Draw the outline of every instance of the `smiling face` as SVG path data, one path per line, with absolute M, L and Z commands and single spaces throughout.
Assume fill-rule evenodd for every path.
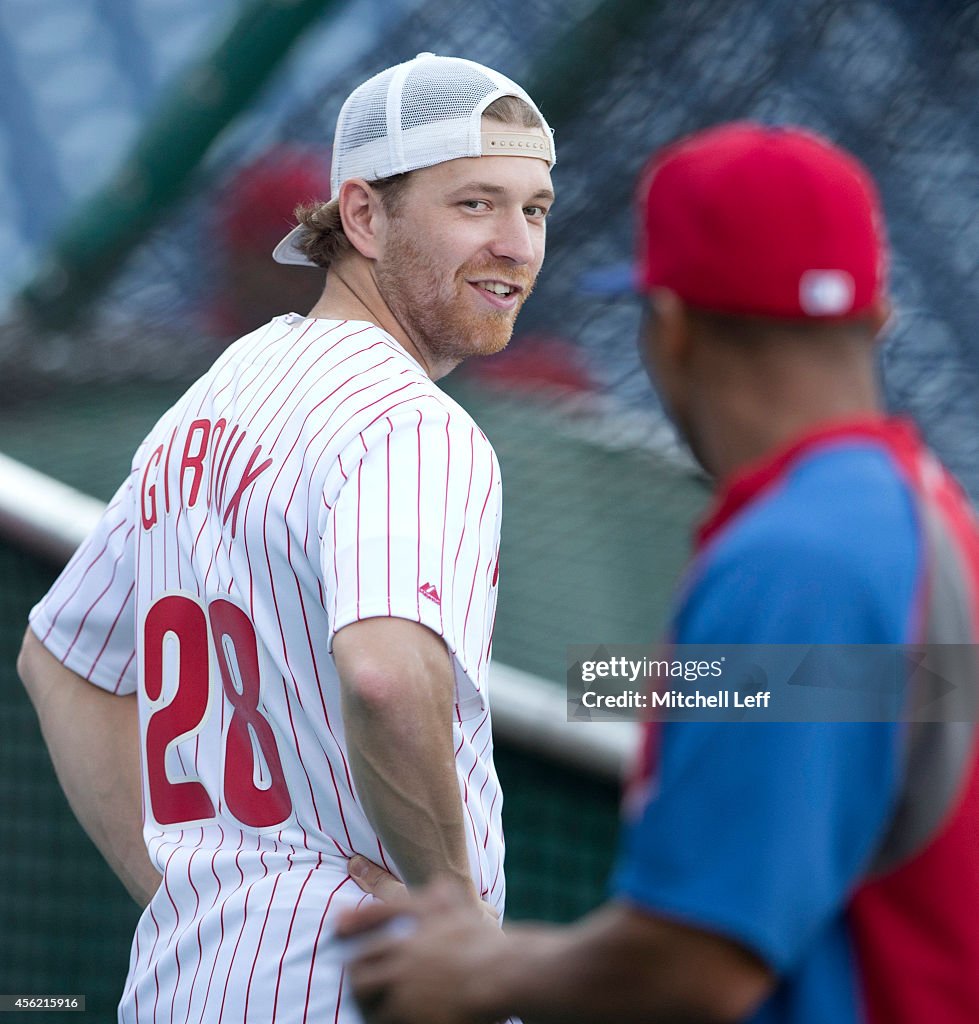
M 543 260 L 545 245 L 545 219 L 553 199 L 548 163 L 541 159 L 507 156 L 458 159 L 413 172 L 399 203 L 387 221 L 382 254 L 376 260 L 374 271 L 381 295 L 416 347 L 447 370 L 469 356 L 493 354 L 507 346 L 518 311 L 530 293 Z

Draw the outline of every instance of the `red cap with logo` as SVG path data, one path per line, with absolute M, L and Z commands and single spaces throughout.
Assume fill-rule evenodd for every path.
M 638 188 L 639 233 L 636 287 L 644 293 L 656 287 L 668 287 L 691 305 L 712 312 L 780 318 L 854 318 L 866 313 L 886 292 L 887 246 L 879 196 L 870 174 L 858 160 L 813 132 L 787 127 L 769 127 L 751 122 L 734 122 L 693 134 L 657 152 L 641 175 Z

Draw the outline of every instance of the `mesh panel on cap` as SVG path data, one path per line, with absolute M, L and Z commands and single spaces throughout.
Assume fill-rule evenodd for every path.
M 337 143 L 342 146 L 341 157 L 352 150 L 387 135 L 386 107 L 388 87 L 396 69 L 390 68 L 376 76 L 354 93 L 349 99 L 344 114 L 344 130 L 338 134 Z
M 338 117 L 331 181 L 334 196 L 338 194 L 342 182 L 351 178 L 363 178 L 370 181 L 455 159 L 481 156 L 480 113 L 496 96 L 513 94 L 534 107 L 530 99 L 518 85 L 493 70 L 465 59 L 422 54 L 413 60 L 382 71 L 356 89 L 345 102 Z M 550 146 L 550 163 L 555 158 Z
M 401 125 L 404 130 L 435 122 L 469 117 L 483 98 L 499 88 L 493 80 L 476 69 L 459 64 L 454 67 L 450 80 L 443 69 L 438 69 L 422 64 L 410 72 L 405 82 L 402 99 Z

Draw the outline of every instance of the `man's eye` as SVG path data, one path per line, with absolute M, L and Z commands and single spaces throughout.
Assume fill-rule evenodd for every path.
M 478 200 L 473 199 L 462 201 L 461 205 L 469 209 L 480 209 L 488 207 L 488 203 L 483 200 Z
M 546 217 L 549 209 L 542 206 L 531 206 L 525 208 L 524 211 L 527 216 L 533 219 L 542 219 Z

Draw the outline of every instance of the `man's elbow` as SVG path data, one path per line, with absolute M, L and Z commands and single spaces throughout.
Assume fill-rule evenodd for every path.
M 704 984 L 708 992 L 705 1008 L 706 1018 L 714 1024 L 736 1024 L 749 1018 L 770 994 L 774 986 L 775 980 L 769 971 L 760 964 L 748 965 L 742 965 L 737 977 L 727 976 L 725 985 L 719 989 L 708 981 Z
M 602 952 L 592 960 L 603 961 L 619 973 L 625 964 L 648 964 L 648 969 L 640 971 L 628 969 L 613 976 L 614 983 L 605 987 L 619 1002 L 619 1020 L 642 1021 L 658 1017 L 696 1021 L 700 1024 L 730 1024 L 747 1019 L 771 992 L 777 980 L 767 965 L 750 949 L 720 934 L 676 922 L 627 903 L 612 902 L 584 920 L 585 934 L 592 937 L 591 947 Z
M 39 717 L 43 718 L 46 711 L 55 703 L 62 704 L 89 685 L 88 681 L 69 669 L 47 649 L 30 627 L 27 628 L 17 660 L 17 670 L 26 691 Z
M 769 995 L 774 987 L 775 979 L 769 968 L 754 955 L 742 947 L 717 939 L 720 947 L 707 957 L 692 957 L 692 963 L 696 965 L 689 980 L 685 1004 L 694 1014 L 695 1018 L 707 1024 L 736 1024 L 749 1018 Z
M 444 640 L 425 626 L 409 620 L 379 617 L 352 623 L 338 631 L 334 639 L 334 658 L 340 680 L 345 714 L 354 713 L 368 720 L 404 719 L 412 709 L 422 713 L 450 714 L 454 688 L 454 676 Z
M 42 655 L 47 653 L 43 646 L 29 626 L 25 633 L 18 656 L 16 667 L 21 680 L 32 702 L 36 707 L 43 696 L 44 682 L 44 675 L 41 669 Z
M 341 678 L 342 692 L 345 713 L 353 713 L 364 719 L 371 720 L 384 719 L 396 714 L 399 706 L 404 704 L 404 691 L 399 691 L 398 682 L 385 666 L 363 663 L 354 670 L 346 672 Z

